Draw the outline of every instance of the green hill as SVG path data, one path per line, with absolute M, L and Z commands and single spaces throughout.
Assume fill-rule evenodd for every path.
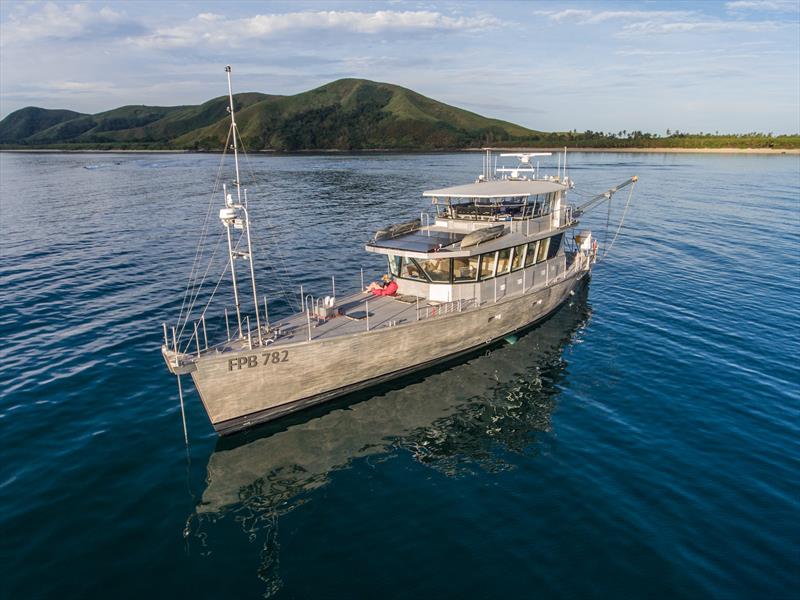
M 60 124 L 88 116 L 74 111 L 45 109 L 34 107 L 28 107 L 19 110 L 9 115 L 0 122 L 0 142 L 18 143 L 41 131 Z
M 612 133 L 588 131 L 556 132 L 535 131 L 504 121 L 489 118 L 433 100 L 401 86 L 358 79 L 341 79 L 312 90 L 289 96 L 244 93 L 235 95 L 237 120 L 245 148 L 250 151 L 268 150 L 287 151 L 320 150 L 427 150 L 471 148 L 485 146 L 556 148 L 566 146 L 576 148 L 800 148 L 800 136 L 776 136 L 754 133 L 742 135 L 690 134 L 667 131 L 667 137 L 637 131 Z M 0 122 L 0 148 L 113 149 L 219 150 L 224 146 L 229 126 L 226 95 L 197 106 L 156 107 L 139 105 L 122 107 L 93 115 L 30 107 L 12 113 Z
M 287 151 L 310 150 L 422 149 L 459 148 L 497 142 L 512 143 L 530 138 L 535 132 L 507 122 L 483 117 L 474 113 L 441 103 L 399 86 L 356 79 L 343 79 L 291 97 L 250 93 L 235 95 L 237 119 L 244 144 L 249 150 L 276 150 Z M 127 106 L 94 115 L 27 107 L 9 115 L 0 124 L 0 143 L 6 147 L 141 148 L 217 150 L 224 145 L 228 130 L 227 97 L 219 97 L 198 106 L 159 107 Z

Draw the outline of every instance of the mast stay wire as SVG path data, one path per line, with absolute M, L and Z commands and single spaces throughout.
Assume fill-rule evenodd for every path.
M 607 247 L 608 233 L 610 225 L 611 213 L 612 210 L 613 196 L 608 199 L 608 203 L 607 217 L 605 229 L 603 242 L 604 254 L 605 256 L 605 250 Z
M 626 215 L 630 206 L 631 201 L 633 193 L 635 186 L 635 182 L 631 187 L 628 198 L 625 205 L 619 224 L 612 240 L 609 246 L 605 248 L 602 257 L 598 260 L 603 261 L 605 258 L 611 250 L 623 226 Z
M 294 310 L 295 305 L 299 309 L 299 305 L 295 300 L 294 296 L 285 289 L 285 285 L 288 281 L 288 287 L 293 287 L 293 280 L 286 265 L 286 261 L 279 244 L 269 244 L 267 241 L 267 246 L 275 250 L 278 258 L 278 265 L 283 271 L 282 275 L 278 269 L 270 264 L 273 273 L 277 275 L 276 279 L 280 288 L 281 293 L 289 306 Z M 239 139 L 250 179 L 256 191 L 260 193 L 253 166 L 241 135 L 239 135 Z M 267 224 L 271 229 L 275 229 L 268 210 L 265 211 Z M 236 127 L 238 133 L 238 123 Z M 258 240 L 261 241 L 260 235 Z
M 218 191 L 224 165 L 224 161 L 227 153 L 227 148 L 231 133 L 229 129 L 224 150 L 221 157 L 213 187 L 211 192 L 203 226 L 198 241 L 192 266 L 184 293 L 183 299 L 178 319 L 178 323 L 180 324 L 188 297 L 195 293 L 195 288 L 199 271 L 199 263 L 205 247 L 205 242 L 208 232 L 214 197 Z M 186 317 L 187 322 L 190 314 L 188 311 Z M 192 289 L 191 295 L 189 290 Z
M 223 239 L 223 235 L 221 231 L 218 235 L 216 244 L 209 260 L 202 278 L 195 289 L 196 291 L 191 297 L 189 305 L 187 309 L 184 321 L 177 336 L 179 341 L 181 339 L 186 326 L 193 311 L 197 300 L 201 292 L 205 280 L 209 273 L 218 249 L 220 246 Z M 237 248 L 239 242 L 237 240 Z
M 229 267 L 229 262 L 226 260 L 222 271 L 213 290 L 212 291 L 203 309 L 200 314 L 200 318 L 204 317 L 218 289 L 223 278 Z M 240 235 L 234 247 L 234 251 L 238 249 L 241 242 L 244 236 L 244 232 L 240 234 Z M 188 324 L 188 320 L 184 324 L 178 337 L 178 340 L 180 340 L 186 325 Z M 187 342 L 185 353 L 187 352 L 194 334 L 192 334 Z M 198 297 L 196 295 L 193 301 L 191 310 L 193 310 L 195 304 Z M 206 276 L 210 268 L 211 263 L 209 263 L 209 269 L 206 270 Z M 222 240 L 223 237 L 221 233 L 218 239 Z M 219 246 L 219 241 L 217 246 Z
M 272 274 L 275 281 L 277 282 L 280 293 L 293 311 L 296 306 L 299 311 L 299 306 L 296 302 L 294 296 L 285 289 L 293 287 L 292 279 L 286 267 L 284 262 L 279 262 L 277 265 L 267 260 L 266 266 Z M 269 253 L 274 250 L 276 254 L 280 255 L 279 245 L 271 243 L 264 238 L 261 237 L 260 233 L 255 233 L 254 237 L 259 243 L 263 242 L 263 246 Z M 269 226 L 269 219 L 267 220 Z

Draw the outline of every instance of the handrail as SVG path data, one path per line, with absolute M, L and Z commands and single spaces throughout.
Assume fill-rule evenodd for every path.
M 469 298 L 467 299 L 459 299 L 435 305 L 428 305 L 421 307 L 418 306 L 416 310 L 417 314 L 417 320 L 428 319 L 455 313 L 459 313 L 472 307 L 477 305 L 477 298 Z M 424 310 L 424 316 L 420 315 Z

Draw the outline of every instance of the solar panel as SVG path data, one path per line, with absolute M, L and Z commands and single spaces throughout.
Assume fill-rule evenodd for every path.
M 397 238 L 380 240 L 371 242 L 372 246 L 376 247 L 417 252 L 430 252 L 440 247 L 446 246 L 458 242 L 465 237 L 466 234 L 434 231 L 426 232 L 417 231 Z

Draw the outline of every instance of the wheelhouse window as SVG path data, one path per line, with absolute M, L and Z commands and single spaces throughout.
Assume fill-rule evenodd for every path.
M 539 245 L 537 255 L 536 262 L 540 262 L 546 259 L 549 245 L 549 238 L 538 241 Z
M 438 283 L 449 283 L 451 274 L 451 259 L 447 258 L 440 259 L 433 259 L 423 260 L 418 263 L 431 282 Z
M 475 281 L 477 278 L 480 256 L 471 256 L 473 257 L 457 258 L 453 258 L 453 278 L 455 282 L 471 281 Z
M 489 253 L 481 255 L 480 266 L 480 279 L 483 280 L 491 278 L 494 276 L 495 265 L 496 261 L 496 253 Z
M 550 259 L 554 258 L 560 249 L 561 243 L 563 237 L 563 233 L 557 235 L 550 238 L 549 250 L 547 258 Z
M 536 260 L 537 251 L 539 243 L 538 241 L 534 242 L 530 242 L 527 246 L 527 251 L 524 263 L 526 268 L 534 264 Z
M 525 252 L 525 244 L 514 247 L 513 257 L 511 263 L 511 271 L 515 271 L 519 269 L 523 266 L 523 260 Z
M 394 276 L 399 276 L 401 267 L 402 259 L 400 256 L 388 255 L 389 271 Z
M 400 271 L 400 277 L 403 278 L 423 281 L 427 281 L 423 274 L 421 269 L 414 259 L 405 257 L 403 256 Z
M 511 248 L 506 248 L 498 251 L 498 257 L 496 271 L 496 275 L 502 275 L 508 273 L 510 266 L 510 262 Z

